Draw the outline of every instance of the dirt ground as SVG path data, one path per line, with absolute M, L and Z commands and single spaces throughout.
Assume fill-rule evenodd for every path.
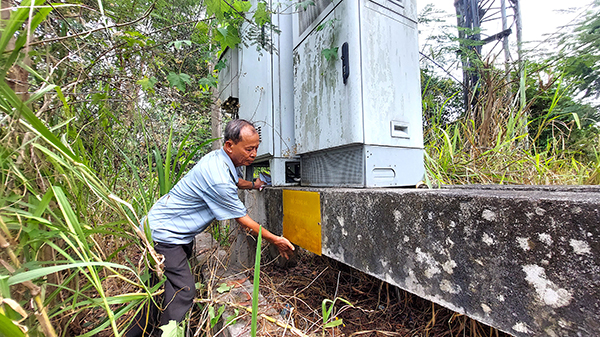
M 332 320 L 342 320 L 343 324 L 333 328 L 325 329 L 325 335 L 332 336 L 463 336 L 498 336 L 511 336 L 404 291 L 333 260 L 308 253 L 300 253 L 296 265 L 292 267 L 281 268 L 275 263 L 267 263 L 261 269 L 261 293 L 283 314 L 281 319 L 288 320 L 289 324 L 299 329 L 308 335 L 321 335 L 323 331 L 323 301 L 337 299 L 330 316 Z M 332 302 L 326 302 L 326 311 Z
M 279 267 L 276 261 L 264 261 L 261 267 L 261 294 L 281 313 L 274 318 L 296 328 L 308 336 L 412 336 L 431 336 L 510 337 L 504 333 L 397 288 L 336 261 L 304 251 L 300 251 L 296 262 L 293 266 Z M 72 320 L 82 324 L 72 323 L 66 336 L 77 335 L 86 332 L 104 318 L 105 314 L 101 309 L 83 312 Z M 205 323 L 196 312 L 190 320 L 191 331 L 197 331 L 200 320 Z M 327 322 L 323 322 L 323 310 L 329 310 L 333 300 L 336 300 Z M 342 321 L 337 327 L 323 329 L 324 324 L 334 321 Z M 108 329 L 96 336 L 110 336 L 112 332 Z M 264 330 L 259 330 L 259 335 L 274 335 Z M 253 270 L 247 270 L 246 276 L 252 278 Z M 130 314 L 120 320 L 122 325 Z M 293 336 L 288 331 L 284 336 Z

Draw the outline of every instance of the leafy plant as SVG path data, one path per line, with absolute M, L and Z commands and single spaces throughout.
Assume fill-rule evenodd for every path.
M 337 59 L 338 55 L 338 47 L 335 47 L 331 48 L 326 48 L 321 50 L 321 53 L 324 58 L 328 61 L 331 61 Z
M 215 311 L 214 306 L 210 305 L 208 309 L 208 316 L 210 320 L 210 327 L 213 328 L 218 322 L 220 320 L 223 313 L 225 309 L 225 306 L 221 306 L 218 308 L 216 314 Z
M 227 285 L 227 283 L 222 283 L 222 285 L 221 283 L 217 289 L 216 288 L 217 292 L 222 293 L 228 292 L 234 287 L 232 286 Z
M 214 221 L 210 228 L 211 234 L 214 240 L 217 241 L 220 246 L 229 246 L 230 228 L 229 223 L 227 222 Z
M 175 320 L 170 320 L 168 324 L 162 326 L 159 328 L 163 331 L 162 336 L 165 337 L 184 337 L 185 335 L 185 330 L 183 326 L 183 322 L 182 324 L 178 324 Z
M 239 309 L 235 308 L 234 311 L 233 315 L 229 316 L 226 321 L 225 324 L 226 326 L 231 325 L 233 325 L 237 323 L 237 319 L 239 316 Z
M 336 301 L 340 301 L 351 307 L 354 306 L 350 302 L 342 298 L 336 297 L 333 301 L 329 299 L 324 299 L 322 302 L 323 331 L 323 336 L 325 336 L 325 332 L 327 328 L 332 328 L 343 324 L 342 319 L 338 319 L 335 314 L 334 310 Z

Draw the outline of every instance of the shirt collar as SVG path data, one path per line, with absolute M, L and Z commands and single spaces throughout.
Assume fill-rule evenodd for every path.
M 228 156 L 223 148 L 221 148 L 218 152 L 223 158 L 229 169 L 233 177 L 237 177 L 236 169 L 230 157 Z M 237 179 L 235 179 L 236 181 L 237 184 Z

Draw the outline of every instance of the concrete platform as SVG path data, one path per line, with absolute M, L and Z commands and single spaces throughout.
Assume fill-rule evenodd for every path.
M 320 196 L 322 254 L 455 311 L 516 336 L 600 336 L 600 187 L 469 186 L 437 189 L 375 189 L 291 188 L 295 190 L 318 192 Z M 273 232 L 283 233 L 283 188 L 269 188 L 262 191 L 243 191 L 242 195 L 251 216 Z

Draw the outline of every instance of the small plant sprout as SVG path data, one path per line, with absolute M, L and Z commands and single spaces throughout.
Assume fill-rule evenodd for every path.
M 334 311 L 335 304 L 338 300 L 343 302 L 350 307 L 354 306 L 348 301 L 340 297 L 336 297 L 333 301 L 329 299 L 324 299 L 322 303 L 323 328 L 323 337 L 327 328 L 332 328 L 343 324 L 343 320 L 338 318 Z M 342 312 L 344 308 L 342 308 L 342 309 L 336 313 L 338 314 Z

